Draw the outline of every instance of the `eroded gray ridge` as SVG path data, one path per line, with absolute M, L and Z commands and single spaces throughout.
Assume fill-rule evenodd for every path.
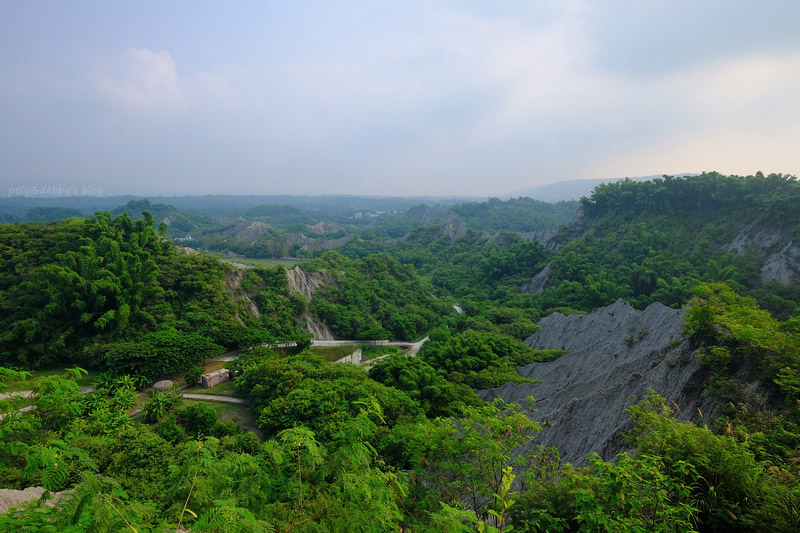
M 521 375 L 541 381 L 534 384 L 515 385 L 511 384 L 479 392 L 484 399 L 489 400 L 500 397 L 509 402 L 524 404 L 528 395 L 535 398 L 537 411 L 532 418 L 543 423 L 543 429 L 525 451 L 538 444 L 558 447 L 563 460 L 576 464 L 585 464 L 588 454 L 595 452 L 608 461 L 629 447 L 621 434 L 632 427 L 626 409 L 651 388 L 664 397 L 682 419 L 697 419 L 699 407 L 707 419 L 716 415 L 717 407 L 713 399 L 701 391 L 685 387 L 686 382 L 702 372 L 690 345 L 683 337 L 684 310 L 670 308 L 656 302 L 643 311 L 637 311 L 621 299 L 612 305 L 598 309 L 587 315 L 564 315 L 557 312 L 539 321 L 541 329 L 525 341 L 535 349 L 566 349 L 569 354 L 551 363 L 537 363 L 517 368 Z

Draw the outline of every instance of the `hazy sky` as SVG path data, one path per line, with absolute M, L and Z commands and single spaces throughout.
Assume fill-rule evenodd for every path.
M 268 194 L 497 195 L 566 179 L 618 177 L 711 170 L 742 175 L 765 171 L 800 174 L 800 7 L 799 1 L 483 1 L 243 2 L 157 1 L 114 2 L 7 0 L 0 5 L 0 197 L 24 187 L 62 186 L 108 194 Z

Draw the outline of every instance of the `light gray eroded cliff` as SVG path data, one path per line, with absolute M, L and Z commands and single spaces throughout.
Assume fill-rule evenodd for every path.
M 538 294 L 542 294 L 547 286 L 548 281 L 551 270 L 551 264 L 548 264 L 528 282 L 522 285 L 520 291 L 524 293 Z
M 229 263 L 229 267 L 225 274 L 225 290 L 231 293 L 234 301 L 243 301 L 245 304 L 245 310 L 256 317 L 260 316 L 259 310 L 255 303 L 250 298 L 241 288 L 242 282 L 248 270 L 253 267 L 239 263 Z
M 308 301 L 311 301 L 316 291 L 322 286 L 328 284 L 335 284 L 335 279 L 330 274 L 323 272 L 306 272 L 297 267 L 287 271 L 287 274 L 290 290 L 303 294 Z M 334 336 L 327 325 L 315 319 L 308 310 L 303 312 L 299 318 L 306 330 L 313 335 L 313 338 L 319 340 L 333 340 Z
M 331 239 L 308 237 L 301 233 L 299 234 L 293 234 L 289 236 L 288 241 L 291 244 L 300 243 L 302 250 L 308 250 L 312 249 L 317 250 L 328 250 L 337 248 L 346 244 L 356 236 L 349 234 L 335 239 Z
M 761 286 L 770 281 L 774 281 L 784 284 L 791 284 L 800 278 L 800 249 L 785 231 L 768 228 L 751 228 L 747 231 L 742 231 L 725 249 L 742 254 L 752 250 L 762 263 L 758 281 Z
M 258 221 L 249 221 L 240 218 L 237 225 L 222 230 L 220 233 L 223 237 L 235 236 L 238 240 L 245 239 L 251 242 L 255 242 L 263 235 L 269 232 L 271 225 Z
M 559 232 L 559 228 L 551 228 L 547 229 L 528 232 L 518 233 L 522 238 L 532 242 L 537 242 L 541 244 L 546 248 L 550 250 L 557 250 L 560 246 L 559 244 L 551 239 Z
M 303 294 L 307 300 L 311 301 L 316 291 L 322 286 L 334 283 L 333 277 L 325 272 L 304 272 L 298 265 L 292 269 L 287 271 L 288 280 L 290 288 L 293 292 L 299 292 Z
M 595 451 L 607 461 L 628 447 L 621 433 L 630 430 L 631 424 L 626 410 L 637 398 L 642 399 L 651 387 L 666 399 L 668 404 L 679 409 L 679 418 L 697 419 L 699 407 L 707 418 L 716 416 L 717 404 L 703 392 L 684 388 L 685 383 L 703 372 L 682 333 L 685 311 L 654 303 L 643 311 L 637 311 L 621 299 L 612 305 L 598 309 L 587 315 L 564 315 L 557 312 L 539 321 L 541 329 L 525 341 L 535 349 L 566 349 L 568 354 L 553 362 L 532 364 L 517 368 L 521 375 L 540 381 L 534 384 L 510 385 L 478 392 L 487 401 L 499 397 L 508 402 L 524 404 L 528 395 L 535 398 L 537 411 L 532 418 L 542 423 L 543 428 L 527 449 L 539 444 L 559 447 L 563 461 L 585 465 L 587 456 Z

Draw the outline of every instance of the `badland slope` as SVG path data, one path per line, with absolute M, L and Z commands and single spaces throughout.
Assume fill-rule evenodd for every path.
M 656 302 L 642 311 L 637 311 L 621 299 L 612 305 L 600 308 L 586 315 L 553 313 L 539 321 L 541 329 L 525 341 L 535 349 L 564 349 L 569 353 L 555 361 L 518 367 L 519 374 L 538 381 L 532 384 L 508 385 L 479 392 L 485 400 L 501 397 L 506 401 L 524 404 L 528 396 L 533 396 L 536 401 L 535 419 L 544 427 L 527 449 L 540 445 L 558 447 L 563 460 L 577 464 L 585 464 L 587 455 L 596 452 L 607 461 L 628 448 L 623 433 L 631 427 L 626 409 L 653 389 L 665 398 L 682 419 L 697 419 L 701 411 L 708 418 L 715 416 L 717 409 L 715 401 L 705 392 L 686 386 L 687 382 L 699 379 L 704 372 L 696 360 L 691 342 L 683 337 L 684 310 L 670 308 Z

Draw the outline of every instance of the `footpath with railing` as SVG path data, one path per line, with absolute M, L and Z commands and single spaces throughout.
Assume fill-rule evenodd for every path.
M 311 346 L 324 347 L 331 347 L 353 345 L 357 346 L 362 345 L 380 347 L 398 347 L 410 349 L 415 355 L 419 348 L 429 337 L 427 337 L 415 343 L 403 341 L 377 340 L 327 340 L 311 339 Z M 284 343 L 267 343 L 262 346 L 270 348 L 288 348 L 297 346 L 297 342 L 286 342 Z
M 429 338 L 426 337 L 414 343 L 400 341 L 378 340 L 321 340 L 313 339 L 310 345 L 328 347 L 352 345 L 356 347 L 360 345 L 377 346 L 382 347 L 389 346 L 407 348 L 406 355 L 410 357 L 415 357 L 420 348 Z M 351 363 L 362 367 L 368 370 L 377 362 L 392 355 L 388 354 L 370 359 L 363 358 L 360 349 L 356 348 L 353 354 L 336 361 L 338 363 Z M 199 400 L 247 404 L 246 400 L 224 396 L 192 394 L 183 394 L 184 398 Z M 237 359 L 246 349 L 241 349 L 228 352 L 220 356 L 208 358 L 205 362 L 220 361 L 227 362 Z M 0 394 L 0 399 L 5 399 L 15 396 L 33 397 L 33 390 L 26 390 L 22 391 L 10 392 Z M 287 343 L 276 343 L 263 345 L 272 348 L 285 348 L 298 346 L 294 341 Z M 89 394 L 94 391 L 94 387 L 89 386 L 81 388 L 81 394 Z M 18 412 L 25 412 L 36 408 L 32 404 L 21 408 Z M 129 412 L 132 416 L 140 412 L 140 407 Z M 184 384 L 179 390 L 188 387 Z M 5 416 L 0 414 L 0 421 Z
M 415 357 L 420 348 L 428 339 L 427 335 L 426 337 L 415 343 L 401 341 L 379 340 L 326 340 L 312 339 L 311 346 L 326 347 L 346 346 L 350 345 L 355 347 L 363 345 L 367 346 L 384 347 L 397 347 L 407 349 L 406 355 L 410 357 Z M 337 363 L 349 363 L 361 366 L 366 369 L 370 368 L 378 361 L 390 356 L 391 354 L 384 355 L 370 359 L 363 358 L 361 350 L 357 348 L 353 353 L 338 360 Z M 263 346 L 271 348 L 285 348 L 296 347 L 298 343 L 292 342 L 285 343 L 268 343 Z

